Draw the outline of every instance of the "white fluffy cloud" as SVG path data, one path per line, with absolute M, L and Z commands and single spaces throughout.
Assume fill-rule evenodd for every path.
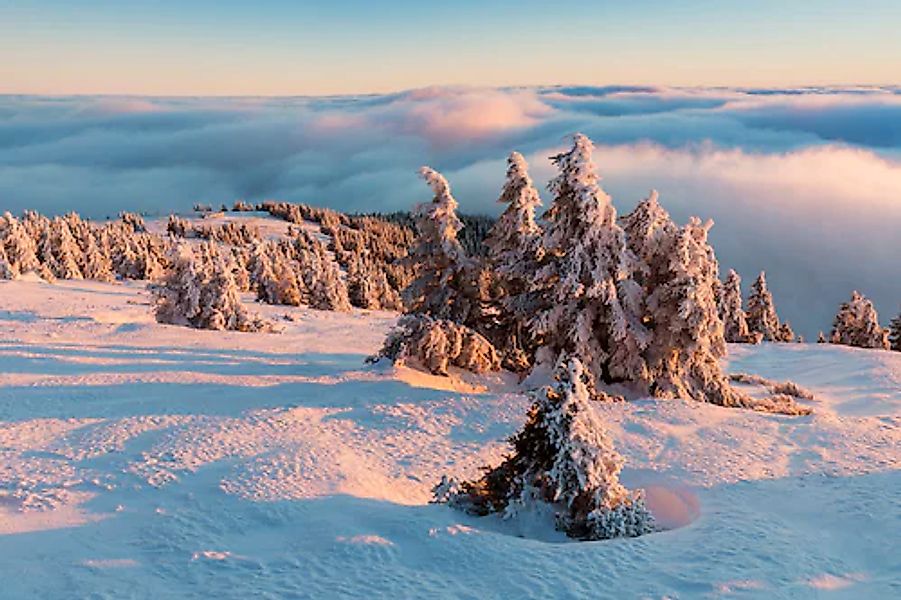
M 599 143 L 598 165 L 621 211 L 627 210 L 653 186 L 679 221 L 692 214 L 716 219 L 713 236 L 721 263 L 749 277 L 766 268 L 783 313 L 809 335 L 826 326 L 837 305 L 854 287 L 873 297 L 885 318 L 896 312 L 901 301 L 901 128 L 901 89 L 712 90 L 585 86 L 523 89 L 431 88 L 389 95 L 327 98 L 166 99 L 0 97 L 0 208 L 18 211 L 29 207 L 46 212 L 77 210 L 90 216 L 105 216 L 126 209 L 163 213 L 186 208 L 195 202 L 228 203 L 235 199 L 281 198 L 361 211 L 403 209 L 429 196 L 414 172 L 419 165 L 429 164 L 447 173 L 465 211 L 494 213 L 506 154 L 515 148 L 530 157 L 537 181 L 551 176 L 547 158 L 574 131 L 583 131 Z

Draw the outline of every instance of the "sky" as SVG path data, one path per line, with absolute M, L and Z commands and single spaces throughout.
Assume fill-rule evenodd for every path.
M 0 93 L 23 94 L 258 95 L 308 95 L 381 93 L 433 85 L 507 86 L 557 84 L 613 84 L 764 86 L 843 84 L 892 84 L 901 70 L 901 3 L 896 0 L 782 0 L 596 1 L 548 0 L 423 2 L 410 0 L 332 0 L 325 2 L 286 0 L 154 0 L 0 0 Z

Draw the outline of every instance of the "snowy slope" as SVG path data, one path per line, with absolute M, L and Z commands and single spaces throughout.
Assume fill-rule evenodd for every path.
M 677 401 L 645 401 L 597 406 L 627 461 L 624 482 L 647 489 L 651 508 L 668 531 L 632 540 L 572 544 L 536 520 L 511 523 L 467 517 L 445 507 L 427 504 L 430 487 L 444 474 L 471 475 L 503 455 L 503 438 L 521 424 L 527 402 L 506 377 L 456 382 L 363 363 L 363 357 L 377 349 L 395 314 L 357 311 L 350 315 L 262 305 L 253 308 L 275 319 L 289 314 L 280 335 L 199 331 L 154 323 L 141 284 L 0 282 L 0 574 L 4 598 L 335 597 L 883 598 L 901 596 L 901 565 L 896 540 L 901 538 L 901 353 L 812 345 L 732 346 L 729 369 L 798 382 L 817 393 L 813 417 L 789 418 Z

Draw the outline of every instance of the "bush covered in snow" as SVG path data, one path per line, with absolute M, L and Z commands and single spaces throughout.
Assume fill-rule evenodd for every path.
M 400 319 L 397 326 L 390 332 L 380 353 L 369 360 L 374 361 L 382 357 L 390 359 L 396 364 L 403 364 L 412 360 L 435 375 L 448 375 L 448 370 L 451 365 L 477 373 L 500 370 L 500 360 L 494 346 L 484 337 L 466 326 L 446 320 L 432 318 L 426 315 L 406 315 Z
M 270 331 L 274 328 L 271 323 L 248 311 L 241 301 L 237 284 L 226 260 L 214 244 L 207 242 L 195 248 L 185 244 L 178 248 L 172 260 L 172 266 L 160 284 L 154 287 L 156 317 L 159 322 L 182 325 L 203 329 L 245 331 Z
M 557 528 L 574 538 L 588 540 L 639 536 L 654 531 L 654 522 L 640 493 L 628 491 L 618 480 L 624 459 L 614 450 L 612 441 L 592 407 L 589 389 L 592 380 L 578 359 L 573 358 L 559 364 L 555 372 L 556 384 L 533 393 L 533 402 L 524 427 L 511 438 L 512 454 L 500 465 L 487 471 L 483 477 L 475 481 L 461 483 L 445 478 L 434 490 L 436 500 L 478 515 L 497 513 L 509 518 L 531 503 L 546 503 L 554 509 Z

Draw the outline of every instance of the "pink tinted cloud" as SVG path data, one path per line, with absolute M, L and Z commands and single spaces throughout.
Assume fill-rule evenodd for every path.
M 488 89 L 454 88 L 426 88 L 405 93 L 384 108 L 375 112 L 375 119 L 387 117 L 392 126 L 404 133 L 422 136 L 433 144 L 438 145 L 485 137 L 534 125 L 553 113 L 553 109 L 543 102 L 534 91 L 508 91 Z

